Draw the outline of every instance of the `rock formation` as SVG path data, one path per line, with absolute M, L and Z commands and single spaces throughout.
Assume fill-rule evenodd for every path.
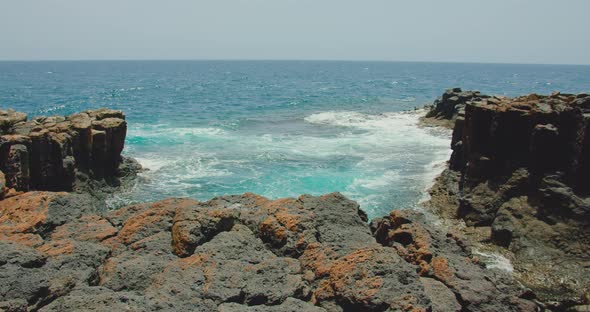
M 446 311 L 535 311 L 538 307 L 527 290 L 517 285 L 500 271 L 485 270 L 459 238 L 438 232 L 419 221 L 420 217 L 409 212 L 395 212 L 390 216 L 373 222 L 374 237 L 365 215 L 356 203 L 337 193 L 316 197 L 310 196 L 273 200 L 252 194 L 221 197 L 203 203 L 188 199 L 169 199 L 154 203 L 141 204 L 110 211 L 95 205 L 88 195 L 42 192 L 30 192 L 0 201 L 0 309 L 7 311 L 75 311 L 88 309 L 102 311 L 387 311 Z
M 460 88 L 447 89 L 442 96 L 436 99 L 432 105 L 427 106 L 428 110 L 426 116 L 422 119 L 423 123 L 451 128 L 453 127 L 455 119 L 460 115 L 464 115 L 464 111 L 466 104 L 472 101 L 479 101 L 490 97 L 482 94 L 478 91 L 464 91 Z
M 116 178 L 124 174 L 120 167 L 124 160 L 121 155 L 124 145 L 127 127 L 124 114 L 120 111 L 106 109 L 102 108 L 68 116 L 37 117 L 27 122 L 26 114 L 10 111 L 0 111 L 0 169 L 5 177 L 5 187 L 13 192 L 34 190 L 70 191 L 82 188 L 88 179 L 107 181 L 111 184 L 118 182 Z M 4 194 L 5 189 L 3 186 L 0 197 Z
M 470 226 L 488 228 L 490 233 L 486 238 L 507 249 L 513 259 L 516 272 L 522 282 L 533 289 L 543 301 L 559 301 L 564 306 L 582 302 L 590 292 L 590 234 L 588 230 L 590 216 L 590 96 L 585 94 L 573 95 L 556 93 L 549 96 L 531 95 L 514 98 L 488 97 L 470 101 L 456 119 L 452 142 L 453 153 L 448 168 L 431 191 L 433 197 L 430 206 L 444 215 L 462 219 Z
M 588 181 L 589 124 L 588 119 L 589 97 L 581 95 L 532 96 L 515 99 L 475 96 L 457 113 L 450 167 L 439 179 L 432 191 L 430 206 L 442 214 L 461 218 L 469 224 L 490 230 L 487 238 L 510 250 L 521 285 L 508 272 L 486 267 L 462 232 L 437 226 L 416 211 L 395 211 L 370 223 L 359 205 L 338 193 L 272 200 L 250 193 L 215 198 L 205 203 L 190 199 L 169 199 L 110 210 L 92 194 L 53 191 L 83 190 L 88 181 L 109 181 L 135 169 L 134 164 L 121 158 L 126 126 L 122 112 L 103 109 L 62 117 L 35 118 L 31 121 L 13 111 L 1 112 L 0 175 L 0 197 L 0 268 L 0 311 L 283 311 L 540 311 L 546 308 L 565 309 L 583 302 L 589 284 Z

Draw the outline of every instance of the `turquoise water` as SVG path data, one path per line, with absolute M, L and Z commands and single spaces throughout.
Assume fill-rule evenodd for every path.
M 273 198 L 339 191 L 358 201 L 371 216 L 383 215 L 392 209 L 413 207 L 425 197 L 424 192 L 449 155 L 449 131 L 417 127 L 418 114 L 414 109 L 432 101 L 447 88 L 458 86 L 491 94 L 519 95 L 532 92 L 547 93 L 557 90 L 572 92 L 590 92 L 590 66 L 576 66 L 356 62 L 242 61 L 105 61 L 101 62 L 0 62 L 0 106 L 13 108 L 35 115 L 67 114 L 89 108 L 106 107 L 124 110 L 128 116 L 129 128 L 125 154 L 137 158 L 147 169 L 134 188 L 111 199 L 113 205 L 161 199 L 172 196 L 185 196 L 205 200 L 217 195 L 253 192 Z

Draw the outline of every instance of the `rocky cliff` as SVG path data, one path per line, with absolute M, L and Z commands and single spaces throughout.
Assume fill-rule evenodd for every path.
M 588 230 L 590 214 L 590 96 L 585 94 L 573 95 L 556 93 L 549 96 L 531 95 L 514 98 L 490 97 L 471 100 L 457 116 L 453 133 L 452 146 L 453 152 L 448 168 L 438 180 L 432 191 L 430 206 L 443 215 L 464 220 L 468 224 L 488 232 L 480 240 L 484 243 L 489 240 L 499 246 L 512 258 L 518 277 L 545 301 L 557 301 L 566 306 L 587 301 L 590 293 L 590 237 Z
M 77 311 L 84 310 L 109 311 L 534 311 L 541 306 L 533 300 L 533 295 L 501 271 L 485 269 L 462 239 L 430 227 L 414 212 L 395 212 L 368 225 L 366 216 L 356 203 L 337 193 L 317 197 L 309 196 L 272 200 L 252 194 L 221 197 L 203 203 L 188 199 L 171 199 L 126 207 L 113 211 L 106 211 L 85 195 L 63 193 L 30 192 L 0 201 L 0 311 Z
M 20 191 L 38 190 L 61 191 L 70 191 L 87 187 L 85 181 L 92 180 L 106 181 L 108 185 L 118 183 L 117 179 L 135 166 L 130 160 L 126 164 L 121 156 L 124 145 L 127 127 L 124 114 L 120 111 L 105 109 L 97 109 L 67 116 L 37 117 L 27 122 L 27 114 L 12 111 L 0 111 L 0 178 L 0 198 L 4 196 L 5 190 L 13 194 Z
M 432 105 L 425 106 L 428 110 L 426 114 L 422 119 L 422 123 L 426 125 L 443 126 L 441 127 L 453 128 L 455 120 L 460 116 L 464 115 L 465 106 L 472 101 L 480 101 L 484 99 L 490 98 L 490 96 L 482 94 L 478 91 L 464 91 L 460 88 L 453 88 L 445 91 L 445 93 L 434 101 Z

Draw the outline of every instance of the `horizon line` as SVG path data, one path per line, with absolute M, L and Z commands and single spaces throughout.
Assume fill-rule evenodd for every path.
M 405 60 L 389 60 L 367 59 L 291 59 L 287 58 L 283 59 L 269 59 L 245 58 L 241 59 L 237 58 L 172 58 L 168 59 L 148 58 L 144 59 L 138 58 L 130 58 L 80 59 L 55 58 L 57 59 L 0 59 L 0 62 L 121 62 L 125 61 L 134 62 L 163 62 L 186 61 L 205 62 L 209 61 L 213 62 L 217 61 L 230 62 L 352 62 L 385 63 L 414 63 L 437 64 L 463 64 L 486 65 L 537 65 L 560 66 L 590 66 L 590 63 L 585 64 L 571 63 L 528 63 L 508 62 L 486 61 L 443 61 Z

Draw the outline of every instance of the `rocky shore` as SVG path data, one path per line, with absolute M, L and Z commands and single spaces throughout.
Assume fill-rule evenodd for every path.
M 557 309 L 564 309 L 569 306 L 590 304 L 590 208 L 590 96 L 585 94 L 574 95 L 555 93 L 549 96 L 531 95 L 514 98 L 481 96 L 467 100 L 452 114 L 438 113 L 439 105 L 428 115 L 454 119 L 452 146 L 453 152 L 448 168 L 438 179 L 431 191 L 432 200 L 428 204 L 432 210 L 446 218 L 461 220 L 468 226 L 462 229 L 474 242 L 505 255 L 512 261 L 517 279 L 532 290 L 540 299 Z M 445 94 L 451 94 L 459 90 L 450 90 Z
M 0 110 L 0 199 L 6 196 L 10 196 L 31 190 L 93 192 L 100 194 L 120 185 L 125 177 L 134 175 L 141 167 L 131 159 L 126 159 L 120 155 L 124 147 L 127 126 L 123 112 L 109 109 L 99 109 L 66 116 L 36 117 L 29 121 L 26 114 L 9 110 Z
M 5 176 L 4 200 L 0 200 L 0 311 L 425 311 L 530 311 L 578 309 L 587 296 L 588 244 L 587 176 L 579 174 L 588 168 L 587 96 L 557 95 L 526 100 L 484 97 L 474 92 L 471 97 L 448 97 L 457 113 L 432 113 L 431 118 L 456 119 L 450 168 L 436 181 L 428 207 L 437 212 L 476 227 L 489 229 L 488 238 L 479 241 L 464 228 L 440 226 L 432 217 L 413 210 L 396 211 L 370 222 L 359 205 L 338 193 L 272 200 L 250 193 L 215 198 L 206 202 L 177 198 L 108 210 L 94 188 L 118 186 L 123 176 L 132 176 L 138 167 L 121 157 L 126 128 L 123 112 L 102 109 L 64 117 L 49 117 L 30 120 L 15 111 L 0 111 L 2 131 L 0 166 Z M 512 253 L 517 279 L 510 272 L 488 267 L 474 249 L 486 244 Z M 532 128 L 526 144 L 533 151 L 525 155 L 522 149 L 512 152 L 498 140 L 508 133 L 499 127 L 514 127 L 511 131 L 521 130 L 521 120 Z M 567 152 L 550 154 L 561 162 L 549 166 L 547 160 L 530 162 L 535 152 L 554 150 L 540 142 L 557 142 Z M 546 103 L 552 109 L 545 120 L 535 118 L 538 105 Z M 494 116 L 487 124 L 480 109 Z M 545 129 L 557 128 L 553 141 Z M 540 128 L 532 120 L 548 121 Z M 525 134 L 513 136 L 524 140 Z
M 421 216 L 409 211 L 395 211 L 391 215 L 368 224 L 366 216 L 356 203 L 337 193 L 316 197 L 304 196 L 273 201 L 253 194 L 215 198 L 205 203 L 187 199 L 173 199 L 126 207 L 113 211 L 94 205 L 87 195 L 44 192 L 29 192 L 0 201 L 0 308 L 6 311 L 77 311 L 84 310 L 107 311 L 429 311 L 534 311 L 538 305 L 527 291 L 502 272 L 485 269 L 460 238 L 436 230 L 421 221 Z

